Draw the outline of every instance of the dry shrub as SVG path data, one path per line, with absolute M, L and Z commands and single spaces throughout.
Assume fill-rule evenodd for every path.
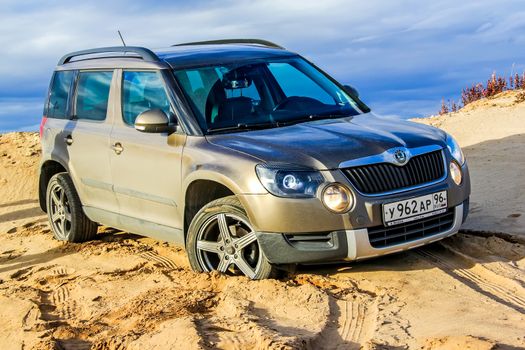
M 461 95 L 461 102 L 457 103 L 449 100 L 446 102 L 443 100 L 438 114 L 441 115 L 457 111 L 468 104 L 483 98 L 489 98 L 507 90 L 525 90 L 525 71 L 520 76 L 517 72 L 515 75 L 511 75 L 508 79 L 496 75 L 496 72 L 492 72 L 491 78 L 487 80 L 486 84 L 481 83 L 477 83 L 463 89 Z M 523 102 L 525 98 L 525 91 L 516 97 L 516 103 Z
M 509 83 L 510 89 L 525 89 L 525 72 L 524 72 L 521 77 L 517 72 L 514 76 L 509 77 Z
M 438 114 L 441 115 L 448 114 L 450 110 L 449 111 L 449 107 L 446 102 L 445 104 L 444 98 L 443 100 L 442 98 L 441 108 Z
M 496 95 L 506 90 L 507 88 L 506 79 L 505 79 L 501 77 L 497 77 L 495 71 L 487 82 L 486 86 L 484 90 L 484 97 L 491 97 Z
M 457 112 L 460 108 L 460 104 L 453 101 L 448 100 L 446 103 L 444 99 L 442 101 L 441 108 L 438 114 L 440 115 L 449 114 L 447 113 Z

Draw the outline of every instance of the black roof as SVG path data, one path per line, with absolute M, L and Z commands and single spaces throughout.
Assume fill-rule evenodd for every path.
M 167 62 L 172 68 L 180 68 L 194 66 L 225 64 L 246 60 L 276 58 L 296 56 L 296 54 L 286 50 L 278 45 L 264 40 L 256 39 L 228 39 L 226 40 L 220 40 L 178 44 L 165 49 L 152 50 L 142 47 L 123 46 L 98 48 L 69 53 L 61 58 L 58 64 L 60 65 L 68 63 L 77 57 L 84 57 L 78 60 L 87 60 L 97 58 L 138 58 L 150 62 Z
M 296 54 L 286 50 L 257 45 L 245 44 L 221 44 L 217 45 L 199 45 L 175 46 L 165 49 L 154 50 L 160 59 L 169 63 L 174 68 L 180 68 L 192 66 L 199 66 L 231 63 L 244 60 L 275 58 L 296 56 Z

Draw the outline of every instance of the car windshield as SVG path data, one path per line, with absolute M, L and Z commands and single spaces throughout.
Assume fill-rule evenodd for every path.
M 183 69 L 174 71 L 176 78 L 182 88 L 201 127 L 207 133 L 235 130 L 247 130 L 256 128 L 281 126 L 316 119 L 342 117 L 361 113 L 357 103 L 343 90 L 324 74 L 303 59 L 296 57 L 291 58 L 253 61 L 222 65 Z

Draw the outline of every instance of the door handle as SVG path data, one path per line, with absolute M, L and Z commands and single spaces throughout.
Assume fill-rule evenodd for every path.
M 119 155 L 123 152 L 124 148 L 123 148 L 121 143 L 119 142 L 117 142 L 111 147 L 117 155 Z
M 71 135 L 66 135 L 68 136 L 64 137 L 64 141 L 68 146 L 71 145 L 72 145 L 73 141 L 73 139 Z

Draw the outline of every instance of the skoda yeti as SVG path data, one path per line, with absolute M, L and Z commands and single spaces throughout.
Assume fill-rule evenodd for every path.
M 93 239 L 100 224 L 178 244 L 186 248 L 192 269 L 245 275 L 253 279 L 269 278 L 278 269 L 292 264 L 358 260 L 406 250 L 445 238 L 456 233 L 467 216 L 470 184 L 467 166 L 461 149 L 451 136 L 435 128 L 406 121 L 383 119 L 373 115 L 353 87 L 341 84 L 306 59 L 275 44 L 262 40 L 238 39 L 181 44 L 155 51 L 140 47 L 116 47 L 92 49 L 68 54 L 61 59 L 52 77 L 40 130 L 43 151 L 39 182 L 40 207 L 47 213 L 55 238 L 76 243 Z

